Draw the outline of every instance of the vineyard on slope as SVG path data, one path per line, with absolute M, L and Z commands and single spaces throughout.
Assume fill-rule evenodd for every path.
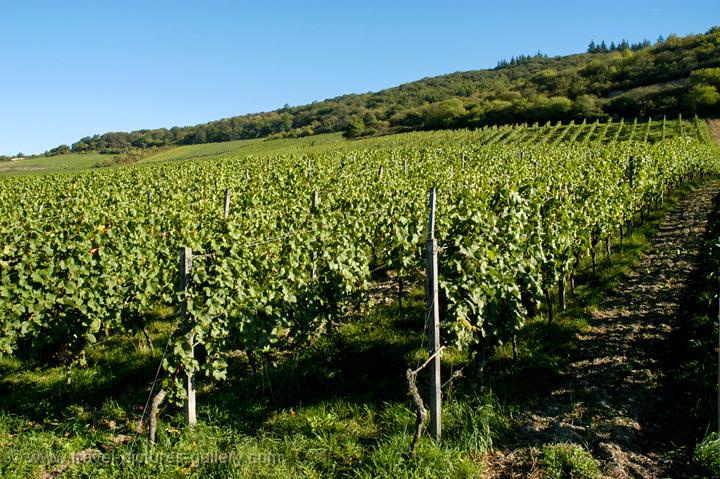
M 538 142 L 521 127 L 503 130 L 494 141 L 495 130 L 420 133 L 374 140 L 372 148 L 317 154 L 290 154 L 267 158 L 236 158 L 32 178 L 1 179 L 0 256 L 0 353 L 55 356 L 68 366 L 83 364 L 86 348 L 102 337 L 143 330 L 146 314 L 163 307 L 187 308 L 186 320 L 177 322 L 169 355 L 165 359 L 166 385 L 180 402 L 184 375 L 199 372 L 218 381 L 226 376 L 226 355 L 232 350 L 261 351 L 282 340 L 284 344 L 303 344 L 366 300 L 371 280 L 378 270 L 394 271 L 400 283 L 408 273 L 422 268 L 427 189 L 438 188 L 437 236 L 440 243 L 440 280 L 446 341 L 474 351 L 480 376 L 486 352 L 522 333 L 523 323 L 555 289 L 572 282 L 574 268 L 602 242 L 629 223 L 635 214 L 662 200 L 667 191 L 690 177 L 717 172 L 717 157 L 702 139 L 704 126 L 698 122 L 678 121 L 670 133 L 662 121 L 662 139 L 649 143 L 650 123 L 644 133 L 634 121 L 628 137 L 647 141 L 618 141 L 622 123 L 613 134 L 594 123 L 562 128 L 548 125 L 539 129 L 548 141 Z M 180 247 L 189 247 L 195 255 L 187 291 L 178 291 L 177 260 Z M 230 214 L 223 217 L 224 191 L 231 194 Z M 200 362 L 189 353 L 195 348 L 202 351 Z M 586 141 L 597 131 L 599 141 Z

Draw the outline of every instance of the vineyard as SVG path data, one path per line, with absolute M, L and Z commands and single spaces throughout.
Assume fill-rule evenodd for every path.
M 502 345 L 515 345 L 535 317 L 551 325 L 576 286 L 579 267 L 599 268 L 599 255 L 611 256 L 611 243 L 631 236 L 636 223 L 652 215 L 679 186 L 694 178 L 718 173 L 718 152 L 710 146 L 706 125 L 698 120 L 588 123 L 403 134 L 293 152 L 179 161 L 132 167 L 93 169 L 73 174 L 0 178 L 0 353 L 5 361 L 24 361 L 61 366 L 68 388 L 87 366 L 89 352 L 119 337 L 143 337 L 160 369 L 143 393 L 156 399 L 159 391 L 178 406 L 186 402 L 189 376 L 199 383 L 198 406 L 211 408 L 202 393 L 236 380 L 229 365 L 239 354 L 252 363 L 260 356 L 308 348 L 388 299 L 413 314 L 412 295 L 423 289 L 429 189 L 437 189 L 436 229 L 443 342 L 450 356 L 468 358 L 467 381 L 484 386 L 486 361 Z M 413 324 L 419 334 L 427 325 L 426 311 L 420 311 Z M 161 340 L 151 332 L 159 317 L 165 328 Z M 11 464 L 2 464 L 3 475 L 20 474 Z

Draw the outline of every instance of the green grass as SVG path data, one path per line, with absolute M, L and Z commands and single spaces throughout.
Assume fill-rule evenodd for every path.
M 92 153 L 84 154 L 71 154 L 48 157 L 29 158 L 12 162 L 0 162 L 0 175 L 41 174 L 64 172 L 72 172 L 101 167 L 117 167 L 164 163 L 167 162 L 204 159 L 209 160 L 232 156 L 270 156 L 293 153 L 320 153 L 341 148 L 360 148 L 369 140 L 353 141 L 345 140 L 340 133 L 333 133 L 293 139 L 258 139 L 184 146 L 162 150 L 156 153 L 152 152 L 135 162 L 115 161 L 116 155 Z
M 709 435 L 699 444 L 695 448 L 693 456 L 694 462 L 710 477 L 720 477 L 720 435 L 716 432 Z
M 593 479 L 599 477 L 600 472 L 598 464 L 589 452 L 576 445 L 566 444 L 554 444 L 545 446 L 541 449 L 540 462 L 544 471 L 544 476 L 548 479 Z
M 17 174 L 42 174 L 62 172 L 72 172 L 96 167 L 98 164 L 107 160 L 108 156 L 94 153 L 86 154 L 71 154 L 48 157 L 41 157 L 24 159 L 10 162 L 0 162 L 0 175 Z
M 299 351 L 260 357 L 256 373 L 241 354 L 231 361 L 232 381 L 219 385 L 199 381 L 199 424 L 193 431 L 185 428 L 178 408 L 167 405 L 163 411 L 155 452 L 163 460 L 130 462 L 131 453 L 149 454 L 146 431 L 132 444 L 112 445 L 118 438 L 134 436 L 160 352 L 148 353 L 141 337 L 112 337 L 88 352 L 88 368 L 74 370 L 72 385 L 65 385 L 63 369 L 57 365 L 5 358 L 0 363 L 0 443 L 13 443 L 0 449 L 0 472 L 3 477 L 33 477 L 62 468 L 67 477 L 270 477 L 279 478 L 312 477 L 477 477 L 481 467 L 475 457 L 486 450 L 506 422 L 497 403 L 476 395 L 449 396 L 445 412 L 446 440 L 441 446 L 428 438 L 422 440 L 416 458 L 407 458 L 415 421 L 404 378 L 405 368 L 414 362 L 421 341 L 422 293 L 415 290 L 402 311 L 393 306 L 377 309 L 339 327 L 338 331 Z M 149 328 L 158 347 L 165 343 L 171 324 L 160 319 Z M 89 462 L 73 461 L 74 453 L 105 454 Z M 48 453 L 37 465 L 22 459 L 37 451 Z M 233 460 L 233 464 L 204 463 L 221 453 Z
M 288 153 L 296 153 L 305 151 L 320 152 L 324 150 L 335 150 L 341 147 L 355 144 L 344 139 L 340 133 L 333 133 L 293 139 L 257 139 L 183 146 L 168 150 L 143 158 L 139 163 L 153 163 L 199 159 L 214 159 L 231 156 L 254 156 L 278 155 Z

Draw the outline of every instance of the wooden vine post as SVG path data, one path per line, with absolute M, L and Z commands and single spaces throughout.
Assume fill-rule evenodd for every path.
M 230 198 L 231 194 L 229 189 L 225 189 L 224 206 L 224 219 L 227 219 L 229 215 L 230 211 Z
M 318 191 L 313 191 L 312 198 L 311 211 L 313 214 L 317 214 L 319 203 L 319 198 Z M 313 250 L 312 255 L 312 266 L 311 279 L 315 279 L 317 276 L 317 264 L 318 252 Z
M 194 373 L 188 372 L 186 376 L 186 401 L 184 407 L 184 414 L 186 423 L 191 426 L 196 425 L 196 397 Z M 180 271 L 180 291 L 185 295 L 188 289 L 193 257 L 191 249 L 183 246 L 180 250 L 180 257 L 179 261 Z M 187 299 L 183 298 L 181 309 L 181 320 L 184 325 L 188 322 L 187 304 Z M 191 333 L 189 339 L 190 353 L 190 357 L 194 358 L 194 338 Z
M 631 156 L 629 160 L 628 171 L 628 177 L 630 189 L 633 190 L 634 188 L 634 182 L 635 170 L 634 157 Z M 632 218 L 627 221 L 627 235 L 630 236 L 632 235 L 633 223 Z
M 436 205 L 436 191 L 433 187 L 430 191 L 429 207 L 428 238 L 426 243 L 427 263 L 427 288 L 426 301 L 429 318 L 428 327 L 429 331 L 430 356 L 434 357 L 430 364 L 430 396 L 429 400 L 430 418 L 429 430 L 434 439 L 439 441 L 441 437 L 441 411 L 442 407 L 441 384 L 440 334 L 438 272 L 437 243 L 434 232 Z

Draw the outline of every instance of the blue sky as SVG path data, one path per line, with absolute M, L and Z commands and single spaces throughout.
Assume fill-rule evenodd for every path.
M 0 0 L 0 154 L 38 153 L 64 143 L 69 144 L 85 136 L 106 132 L 189 125 L 241 114 L 303 104 L 348 93 L 373 91 L 429 76 L 465 70 L 494 67 L 499 59 L 541 51 L 552 56 L 584 51 L 590 40 L 655 40 L 658 35 L 700 33 L 720 23 L 720 6 L 716 0 L 533 1 L 525 0 L 486 1 L 444 0 L 349 1 L 335 0 L 255 1 L 109 0 L 77 1 Z

